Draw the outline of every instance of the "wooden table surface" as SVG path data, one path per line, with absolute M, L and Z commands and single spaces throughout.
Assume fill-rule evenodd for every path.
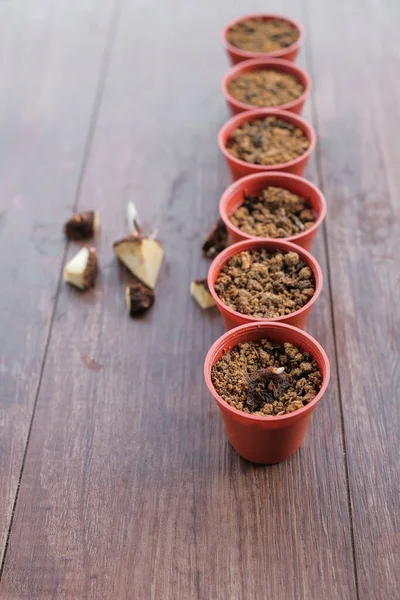
M 396 0 L 297 0 L 278 1 L 182 0 L 2 0 L 0 4 L 0 514 L 1 600 L 138 600 L 323 600 L 392 600 L 400 597 L 399 448 L 396 394 L 399 390 L 400 208 L 400 3 Z M 201 256 L 200 244 L 216 217 L 219 197 L 231 179 L 216 144 L 216 133 L 229 114 L 220 91 L 220 80 L 228 66 L 219 35 L 224 24 L 234 16 L 267 9 L 300 19 L 308 34 L 299 61 L 310 73 L 315 84 L 304 114 L 318 129 L 318 148 L 305 174 L 325 191 L 329 216 L 312 249 L 324 270 L 325 287 L 308 323 L 308 331 L 324 345 L 332 363 L 330 388 L 314 415 L 303 448 L 284 463 L 266 468 L 241 461 L 227 442 L 219 412 L 203 383 L 202 364 L 208 347 L 224 330 L 217 311 L 202 312 L 188 294 L 190 280 L 206 275 L 209 262 Z M 124 303 L 124 287 L 129 277 L 113 256 L 111 243 L 126 232 L 125 207 L 131 197 L 137 204 L 142 220 L 157 227 L 166 252 L 154 307 L 143 320 L 129 320 Z M 62 282 L 62 266 L 78 247 L 64 242 L 61 225 L 75 209 L 99 209 L 103 228 L 95 241 L 102 271 L 96 289 L 82 295 Z

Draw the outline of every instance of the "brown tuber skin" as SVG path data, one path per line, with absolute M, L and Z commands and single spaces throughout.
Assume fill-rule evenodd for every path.
M 113 248 L 115 248 L 121 244 L 124 243 L 129 242 L 133 242 L 139 244 L 141 244 L 144 238 L 144 236 L 136 231 L 133 231 L 130 235 L 126 236 L 125 237 L 118 240 L 113 243 Z
M 98 272 L 98 266 L 97 253 L 95 248 L 89 248 L 89 255 L 87 264 L 86 269 L 84 273 L 84 278 L 85 290 L 94 287 L 96 280 Z
M 271 403 L 279 398 L 284 391 L 288 388 L 290 384 L 287 376 L 284 372 L 284 367 L 276 368 L 271 366 L 264 369 L 260 369 L 250 377 L 247 396 L 246 400 L 246 404 L 250 411 L 253 412 L 258 410 L 267 403 Z
M 210 292 L 208 284 L 208 280 L 206 279 L 198 279 L 193 282 L 197 285 L 204 287 L 204 288 L 208 293 Z
M 211 372 L 212 381 L 216 391 L 224 401 L 237 410 L 252 414 L 268 417 L 273 417 L 291 413 L 302 408 L 314 400 L 322 387 L 322 376 L 317 363 L 309 352 L 303 352 L 289 342 L 279 346 L 265 339 L 257 341 L 240 343 L 221 356 L 212 367 Z
M 225 249 L 228 245 L 228 232 L 225 224 L 220 218 L 215 225 L 214 225 L 202 247 L 203 253 L 209 258 L 213 258 Z
M 95 232 L 97 219 L 95 211 L 86 211 L 79 214 L 74 214 L 72 218 L 65 223 L 64 228 L 64 233 L 68 239 L 77 241 L 92 238 Z
M 154 302 L 155 297 L 152 290 L 138 281 L 126 288 L 126 300 L 130 316 L 134 318 L 141 315 L 151 308 Z

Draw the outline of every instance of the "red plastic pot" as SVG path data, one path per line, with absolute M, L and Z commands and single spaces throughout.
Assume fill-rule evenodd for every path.
M 210 292 L 215 300 L 217 307 L 223 318 L 226 329 L 228 330 L 241 325 L 255 323 L 262 323 L 271 322 L 288 324 L 304 330 L 307 318 L 322 289 L 323 278 L 321 269 L 318 263 L 312 255 L 302 248 L 290 242 L 278 239 L 267 239 L 253 238 L 251 239 L 233 244 L 227 248 L 216 257 L 210 266 L 208 274 L 208 284 Z M 221 301 L 215 290 L 215 283 L 221 270 L 230 258 L 239 253 L 248 250 L 260 249 L 264 248 L 271 252 L 278 250 L 285 252 L 296 252 L 305 263 L 305 264 L 311 268 L 315 281 L 315 292 L 311 299 L 300 309 L 288 315 L 272 318 L 262 318 L 246 315 L 234 310 Z
M 316 133 L 312 126 L 300 116 L 288 111 L 281 110 L 276 108 L 259 108 L 243 112 L 234 116 L 225 123 L 220 130 L 218 136 L 218 144 L 225 157 L 232 174 L 233 180 L 255 173 L 277 171 L 287 172 L 302 176 L 303 173 L 310 156 L 314 149 L 316 144 Z M 302 130 L 310 142 L 309 146 L 305 153 L 293 160 L 285 163 L 270 165 L 260 165 L 248 163 L 233 156 L 226 147 L 228 140 L 236 129 L 245 122 L 259 118 L 264 118 L 268 116 L 274 116 L 285 120 Z
M 290 61 L 294 61 L 304 40 L 305 36 L 303 28 L 300 24 L 295 21 L 284 16 L 272 14 L 251 14 L 249 15 L 243 16 L 229 23 L 223 30 L 223 41 L 230 60 L 233 65 L 246 60 L 257 58 L 281 58 Z M 298 32 L 298 39 L 291 45 L 286 48 L 280 49 L 272 52 L 266 53 L 251 52 L 240 49 L 230 44 L 227 38 L 228 31 L 236 24 L 245 20 L 263 17 L 265 20 L 276 19 L 281 19 L 291 24 Z
M 308 334 L 288 325 L 275 323 L 256 323 L 238 327 L 226 333 L 217 340 L 210 349 L 205 359 L 204 372 L 206 384 L 217 403 L 221 411 L 227 435 L 232 446 L 241 457 L 254 463 L 267 464 L 277 463 L 286 459 L 291 455 L 301 446 L 313 411 L 325 392 L 329 382 L 330 374 L 330 367 L 328 358 L 325 352 L 318 342 Z M 220 397 L 214 388 L 211 378 L 211 368 L 223 354 L 227 352 L 240 343 L 260 340 L 266 338 L 272 342 L 280 344 L 287 342 L 292 344 L 304 352 L 309 352 L 317 363 L 322 375 L 322 385 L 318 394 L 309 404 L 295 412 L 280 416 L 264 416 L 248 414 L 238 410 L 231 406 Z
M 316 217 L 316 222 L 310 229 L 290 237 L 278 239 L 293 242 L 305 249 L 310 250 L 313 239 L 326 214 L 326 202 L 323 194 L 318 188 L 308 181 L 301 177 L 286 173 L 273 172 L 256 174 L 245 177 L 230 185 L 221 197 L 219 208 L 220 215 L 226 225 L 231 238 L 235 242 L 257 239 L 268 239 L 246 234 L 231 223 L 230 216 L 243 203 L 245 195 L 258 195 L 265 187 L 274 186 L 284 188 L 297 195 L 308 199 Z
M 290 61 L 277 59 L 255 59 L 240 63 L 229 70 L 227 74 L 223 77 L 221 86 L 224 96 L 233 115 L 241 113 L 241 112 L 254 109 L 254 105 L 243 103 L 236 99 L 229 93 L 228 88 L 230 82 L 245 73 L 253 71 L 266 70 L 273 70 L 279 72 L 287 73 L 294 76 L 304 85 L 304 93 L 296 99 L 288 103 L 276 106 L 276 108 L 290 111 L 297 114 L 301 114 L 305 102 L 310 92 L 312 83 L 308 73 Z

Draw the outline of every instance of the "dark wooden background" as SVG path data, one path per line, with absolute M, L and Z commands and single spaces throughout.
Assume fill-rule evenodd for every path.
M 250 600 L 391 600 L 400 597 L 398 392 L 399 388 L 400 197 L 400 5 L 398 0 L 291 0 L 284 1 L 171 0 L 0 0 L 0 521 L 1 599 L 132 600 Z M 267 10 L 291 15 L 305 24 L 307 39 L 299 61 L 312 75 L 315 90 L 304 114 L 317 127 L 320 145 L 306 175 L 323 188 L 328 202 L 328 219 L 313 248 L 325 274 L 325 288 L 307 327 L 329 352 L 333 374 L 329 391 L 314 416 L 303 448 L 287 462 L 271 467 L 258 467 L 241 460 L 227 443 L 219 413 L 203 384 L 202 363 L 208 348 L 224 329 L 216 312 L 203 313 L 187 293 L 191 279 L 206 275 L 208 264 L 199 251 L 203 237 L 216 218 L 219 198 L 230 178 L 216 145 L 216 132 L 229 115 L 218 86 L 228 65 L 219 36 L 224 23 L 242 13 Z M 125 207 L 129 197 L 135 200 L 143 220 L 159 227 L 166 254 L 154 309 L 141 321 L 130 321 L 124 308 L 124 286 L 129 277 L 114 259 L 110 244 L 126 232 Z M 62 224 L 73 209 L 99 209 L 103 228 L 96 240 L 102 274 L 94 291 L 82 295 L 63 284 L 62 265 L 78 248 L 62 239 Z

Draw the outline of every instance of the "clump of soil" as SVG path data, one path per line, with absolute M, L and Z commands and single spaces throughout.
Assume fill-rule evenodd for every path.
M 215 283 L 215 290 L 222 302 L 234 310 L 243 314 L 261 318 L 274 318 L 287 315 L 300 309 L 311 299 L 315 291 L 315 282 L 311 268 L 304 263 L 296 252 L 284 253 L 280 251 L 268 252 L 265 248 L 255 250 L 243 251 L 232 257 L 222 268 Z
M 284 163 L 294 160 L 306 152 L 310 144 L 308 139 L 302 130 L 284 119 L 273 116 L 267 116 L 266 118 L 247 121 L 235 130 L 227 142 L 227 148 L 232 155 L 241 160 L 249 163 L 263 165 L 272 165 Z
M 233 25 L 228 32 L 227 37 L 229 43 L 238 48 L 249 52 L 268 53 L 286 48 L 296 42 L 299 36 L 297 29 L 287 21 L 282 19 L 265 19 L 260 16 L 255 18 L 247 19 Z
M 282 188 L 270 186 L 263 190 L 256 196 L 244 196 L 244 203 L 234 211 L 230 218 L 233 225 L 248 235 L 271 238 L 284 238 L 295 235 L 309 229 L 315 224 L 316 219 L 310 204 L 308 200 Z
M 316 362 L 309 353 L 303 352 L 288 342 L 281 345 L 274 344 L 265 339 L 260 341 L 241 343 L 225 354 L 216 362 L 211 371 L 211 378 L 216 391 L 226 402 L 235 408 L 244 412 L 266 416 L 276 416 L 293 412 L 305 406 L 315 398 L 322 386 L 322 377 Z
M 229 240 L 228 232 L 225 224 L 222 219 L 219 219 L 215 225 L 214 225 L 209 233 L 207 238 L 204 243 L 202 247 L 203 253 L 209 258 L 213 258 L 228 246 Z
M 228 85 L 228 91 L 235 99 L 245 104 L 261 107 L 269 107 L 287 104 L 299 98 L 304 93 L 304 86 L 299 79 L 290 73 L 280 72 L 270 69 L 256 70 L 243 73 L 236 78 L 230 81 Z

